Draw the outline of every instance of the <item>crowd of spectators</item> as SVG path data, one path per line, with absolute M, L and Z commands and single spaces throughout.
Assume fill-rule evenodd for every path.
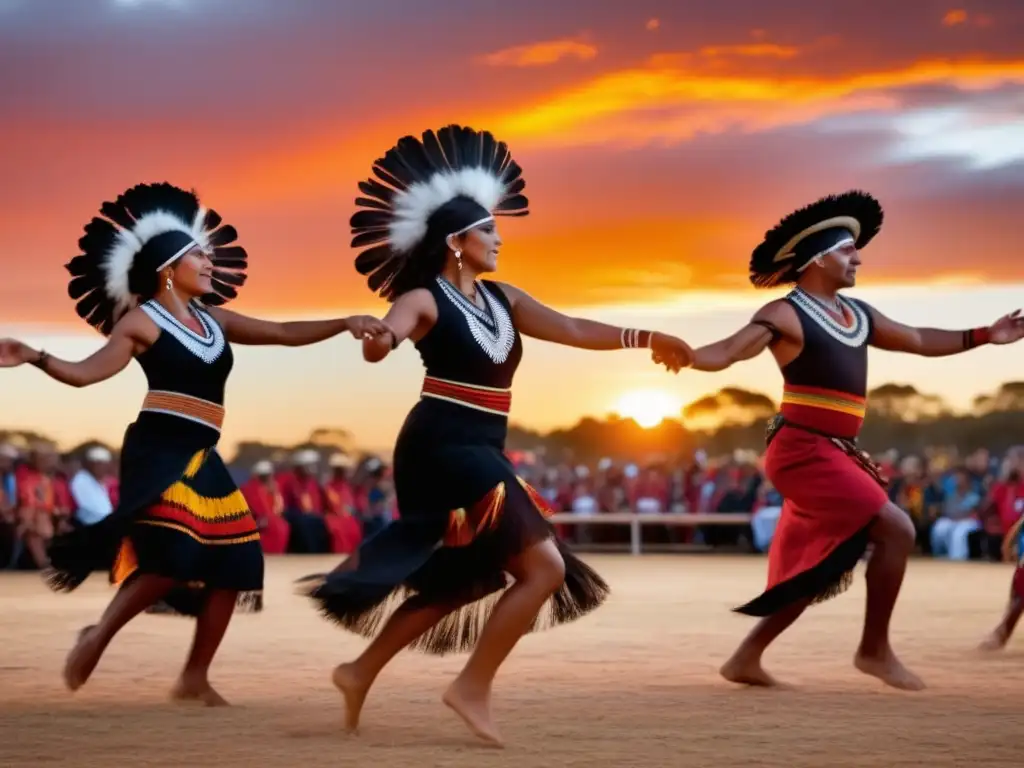
M 652 514 L 714 513 L 743 515 L 742 525 L 648 526 L 645 536 L 672 544 L 697 544 L 764 552 L 769 547 L 783 500 L 763 475 L 760 455 L 749 451 L 713 458 L 700 451 L 682 459 L 624 463 L 606 459 L 589 464 L 575 461 L 570 453 L 554 457 L 539 451 L 510 454 L 519 474 L 538 489 L 556 511 L 583 517 L 630 511 Z M 305 448 L 274 462 L 265 460 L 248 467 L 232 467 L 259 525 L 266 554 L 305 553 L 351 553 L 363 539 L 399 515 L 386 462 L 374 455 L 357 459 L 339 450 Z M 951 449 L 933 449 L 907 456 L 891 451 L 876 456 L 889 480 L 889 497 L 910 514 L 918 530 L 918 550 L 924 555 L 955 560 L 1004 558 L 1003 539 L 1024 510 L 1024 450 L 1014 449 L 999 457 L 981 449 L 964 456 Z M 64 456 L 51 444 L 11 441 L 0 443 L 0 569 L 46 567 L 46 544 L 55 533 L 72 526 L 96 522 L 111 513 L 118 500 L 117 463 L 110 451 L 98 445 Z M 583 524 L 562 526 L 561 533 L 581 546 L 628 542 L 627 527 Z

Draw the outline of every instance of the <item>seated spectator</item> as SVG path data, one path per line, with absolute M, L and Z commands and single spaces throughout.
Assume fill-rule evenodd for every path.
M 329 541 L 324 515 L 324 501 L 322 492 L 316 475 L 320 457 L 314 449 L 299 450 L 293 455 L 291 471 L 284 474 L 278 479 L 285 506 L 284 515 L 290 526 L 289 551 L 301 553 L 329 553 Z
M 765 554 L 769 549 L 782 509 L 783 497 L 766 479 L 759 487 L 751 524 L 754 549 Z
M 70 485 L 71 506 L 73 510 L 71 520 L 74 525 L 89 525 L 97 523 L 106 518 L 114 509 L 106 481 L 112 461 L 112 454 L 103 446 L 95 446 L 88 449 L 85 455 L 83 465 L 73 476 Z
M 1003 543 L 1004 537 L 1014 526 L 1024 511 L 1024 483 L 1017 458 L 1007 458 L 1003 463 L 1000 478 L 991 486 L 981 514 L 982 528 L 974 534 L 975 545 L 972 549 L 972 553 L 997 562 L 1002 559 Z
M 392 501 L 393 493 L 385 478 L 386 468 L 378 458 L 370 458 L 364 468 L 367 474 L 364 490 L 364 508 L 362 512 L 362 519 L 364 536 L 368 538 L 388 525 L 393 518 L 393 506 Z
M 362 526 L 358 517 L 355 502 L 355 496 L 349 477 L 349 473 L 354 463 L 348 455 L 341 453 L 331 455 L 328 463 L 332 474 L 324 486 L 326 500 L 325 519 L 330 540 L 331 552 L 337 554 L 350 554 L 358 549 L 362 539 Z
M 17 500 L 17 529 L 35 568 L 42 569 L 49 564 L 46 548 L 54 533 L 56 522 L 69 515 L 69 510 L 60 509 L 55 491 L 54 475 L 56 470 L 57 454 L 54 447 L 45 443 L 37 443 L 31 449 L 27 462 L 16 470 Z
M 284 517 L 284 500 L 273 473 L 273 466 L 270 461 L 262 460 L 253 465 L 251 477 L 240 488 L 260 531 L 260 542 L 264 553 L 268 555 L 285 554 L 288 550 L 290 535 L 290 525 Z
M 952 486 L 953 491 L 946 496 L 942 515 L 935 522 L 931 532 L 932 553 L 937 557 L 947 557 L 952 560 L 969 560 L 969 535 L 980 529 L 981 525 L 978 515 L 982 497 L 975 488 L 976 480 L 966 468 L 959 468 L 955 474 L 955 480 Z
M 21 555 L 23 543 L 18 532 L 16 513 L 17 491 L 15 479 L 15 464 L 20 455 L 17 449 L 9 443 L 0 443 L 0 568 L 12 568 Z

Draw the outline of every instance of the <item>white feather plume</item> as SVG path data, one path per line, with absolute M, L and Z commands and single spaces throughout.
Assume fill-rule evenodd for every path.
M 404 191 L 395 193 L 393 200 L 393 217 L 389 227 L 391 245 L 395 251 L 404 252 L 412 250 L 426 235 L 428 218 L 438 209 L 452 199 L 460 195 L 470 197 L 491 213 L 505 195 L 505 186 L 502 180 L 483 168 L 476 167 L 436 174 L 429 182 L 413 184 Z
M 118 230 L 116 242 L 104 258 L 105 288 L 108 296 L 115 301 L 121 310 L 133 307 L 135 299 L 129 288 L 129 273 L 135 257 L 148 241 L 157 236 L 172 231 L 179 231 L 189 235 L 199 244 L 208 246 L 208 239 L 203 229 L 204 209 L 200 209 L 194 221 L 190 223 L 185 222 L 177 216 L 164 210 L 159 210 L 148 213 L 139 218 L 131 230 L 123 229 Z

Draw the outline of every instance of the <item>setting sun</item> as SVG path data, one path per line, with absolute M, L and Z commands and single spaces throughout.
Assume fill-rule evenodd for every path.
M 661 390 L 637 390 L 626 393 L 618 400 L 615 409 L 620 416 L 634 419 L 641 427 L 648 428 L 655 427 L 665 419 L 679 416 L 682 404 L 677 398 Z

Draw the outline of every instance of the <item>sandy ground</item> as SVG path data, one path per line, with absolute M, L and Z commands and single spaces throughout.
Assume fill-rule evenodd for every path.
M 247 766 L 253 768 L 284 766 L 576 766 L 959 766 L 1020 765 L 1021 700 L 1024 695 L 1024 638 L 995 656 L 981 656 L 973 647 L 999 616 L 1008 587 L 1010 566 L 913 561 L 895 621 L 895 646 L 931 686 L 921 694 L 897 693 L 856 672 L 850 663 L 858 637 L 864 597 L 863 579 L 845 596 L 813 609 L 771 652 L 768 668 L 796 688 L 790 691 L 745 690 L 719 680 L 716 670 L 752 621 L 727 610 L 761 590 L 766 562 L 759 558 L 700 556 L 591 557 L 613 587 L 614 595 L 602 610 L 574 625 L 528 637 L 517 647 L 496 685 L 496 714 L 509 745 L 503 752 L 478 747 L 438 699 L 462 660 L 405 654 L 383 676 L 365 708 L 362 734 L 349 737 L 340 731 L 340 699 L 328 681 L 331 665 L 354 655 L 363 644 L 325 622 L 291 590 L 292 578 L 330 566 L 333 561 L 296 558 L 270 560 L 264 614 L 236 618 L 215 667 L 214 684 L 236 706 L 217 710 L 171 704 L 165 696 L 188 647 L 191 624 L 165 615 L 139 618 L 115 641 L 88 686 L 72 696 L 63 689 L 59 673 L 76 628 L 97 616 L 111 593 L 101 577 L 95 577 L 72 596 L 54 595 L 32 574 L 0 574 L 0 766 Z

